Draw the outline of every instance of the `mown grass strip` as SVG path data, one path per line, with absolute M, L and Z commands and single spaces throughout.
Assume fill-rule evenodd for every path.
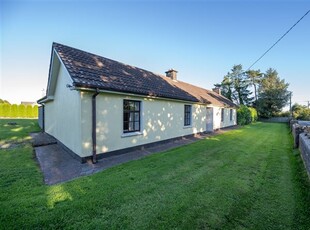
M 0 229 L 29 228 L 33 229 L 40 228 L 97 228 L 108 229 L 112 228 L 131 229 L 167 229 L 171 228 L 190 229 L 196 228 L 225 229 L 310 229 L 310 185 L 298 151 L 292 151 L 292 141 L 286 124 L 259 123 L 178 148 L 124 164 L 87 177 L 83 177 L 67 183 L 51 186 L 43 185 L 42 176 L 33 158 L 31 145 L 22 146 L 12 149 L 0 150 L 0 200 L 1 204 L 0 215 Z M 2 131 L 8 128 L 0 121 L 1 138 L 12 140 L 13 130 L 4 135 Z M 37 126 L 29 121 L 21 125 L 27 127 L 27 131 L 38 130 Z M 16 136 L 23 139 L 27 135 L 21 131 Z

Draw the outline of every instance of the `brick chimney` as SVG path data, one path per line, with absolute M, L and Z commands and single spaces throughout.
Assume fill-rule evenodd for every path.
M 177 80 L 177 72 L 179 72 L 173 69 L 171 69 L 165 72 L 166 73 L 166 77 L 168 77 L 173 80 Z
M 221 91 L 219 87 L 216 87 L 212 89 L 214 92 L 220 95 L 221 95 Z

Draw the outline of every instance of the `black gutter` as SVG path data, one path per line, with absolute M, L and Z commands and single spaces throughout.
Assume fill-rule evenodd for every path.
M 97 156 L 96 149 L 97 145 L 96 144 L 96 97 L 99 93 L 97 89 L 96 91 L 97 92 L 93 94 L 92 99 L 92 160 L 93 164 L 97 163 L 97 161 L 96 154 Z

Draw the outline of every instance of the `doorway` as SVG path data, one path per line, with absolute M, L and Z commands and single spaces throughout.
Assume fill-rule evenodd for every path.
M 206 110 L 206 131 L 209 132 L 213 132 L 213 108 L 211 107 L 207 107 Z

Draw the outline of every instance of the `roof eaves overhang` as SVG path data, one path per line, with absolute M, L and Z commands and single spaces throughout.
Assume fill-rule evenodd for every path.
M 150 95 L 139 94 L 133 93 L 124 92 L 114 91 L 89 87 L 78 86 L 77 84 L 73 84 L 75 85 L 70 89 L 73 90 L 89 92 L 95 92 L 111 94 L 121 95 L 128 96 L 140 97 L 152 99 L 163 100 L 167 100 L 185 103 L 195 104 L 208 105 L 210 105 L 206 103 L 203 103 L 197 100 L 197 101 L 184 100 L 180 99 L 171 98 L 165 97 L 161 97 Z
M 52 96 L 46 96 L 42 98 L 36 101 L 38 102 L 36 103 L 41 104 L 46 103 L 54 100 L 54 97 Z

